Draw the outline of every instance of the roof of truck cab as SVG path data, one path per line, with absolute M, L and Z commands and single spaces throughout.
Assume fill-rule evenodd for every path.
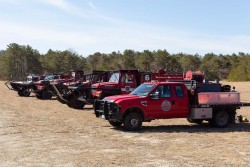
M 139 72 L 139 70 L 115 70 L 112 72 Z
M 171 85 L 178 84 L 185 84 L 182 82 L 176 82 L 178 81 L 170 82 L 163 82 L 154 81 L 150 82 L 146 82 L 143 84 L 154 84 L 158 85 L 171 84 Z

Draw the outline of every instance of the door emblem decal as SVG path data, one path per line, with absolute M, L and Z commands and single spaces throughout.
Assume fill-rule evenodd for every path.
M 165 112 L 170 110 L 171 108 L 171 103 L 167 100 L 166 100 L 162 102 L 161 107 L 164 112 L 165 110 Z

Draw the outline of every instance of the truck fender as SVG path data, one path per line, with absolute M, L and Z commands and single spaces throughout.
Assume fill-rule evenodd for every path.
M 144 114 L 142 110 L 140 108 L 136 107 L 129 107 L 131 108 L 127 108 L 124 113 L 122 117 L 122 120 L 124 120 L 127 115 L 132 112 L 136 112 L 137 113 L 141 116 L 143 121 L 144 121 Z

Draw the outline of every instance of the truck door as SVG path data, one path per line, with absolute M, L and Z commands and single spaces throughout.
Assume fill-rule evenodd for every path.
M 122 93 L 123 94 L 128 94 L 132 91 L 137 87 L 136 77 L 135 73 L 131 72 L 124 72 L 123 74 L 122 72 L 120 86 Z
M 185 95 L 182 85 L 165 84 L 158 87 L 155 90 L 149 98 L 148 103 L 147 112 L 149 113 L 149 117 L 156 118 L 179 118 L 186 117 L 188 114 L 188 99 Z M 177 96 L 177 92 L 178 90 L 178 94 Z

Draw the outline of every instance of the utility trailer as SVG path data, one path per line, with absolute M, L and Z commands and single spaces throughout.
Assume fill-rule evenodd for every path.
M 35 82 L 39 81 L 42 77 L 41 77 L 37 75 L 31 74 L 27 76 L 27 80 L 25 81 L 9 81 L 5 82 L 5 84 L 9 90 L 17 91 L 18 95 L 21 96 L 28 97 L 32 91 L 36 90 Z

